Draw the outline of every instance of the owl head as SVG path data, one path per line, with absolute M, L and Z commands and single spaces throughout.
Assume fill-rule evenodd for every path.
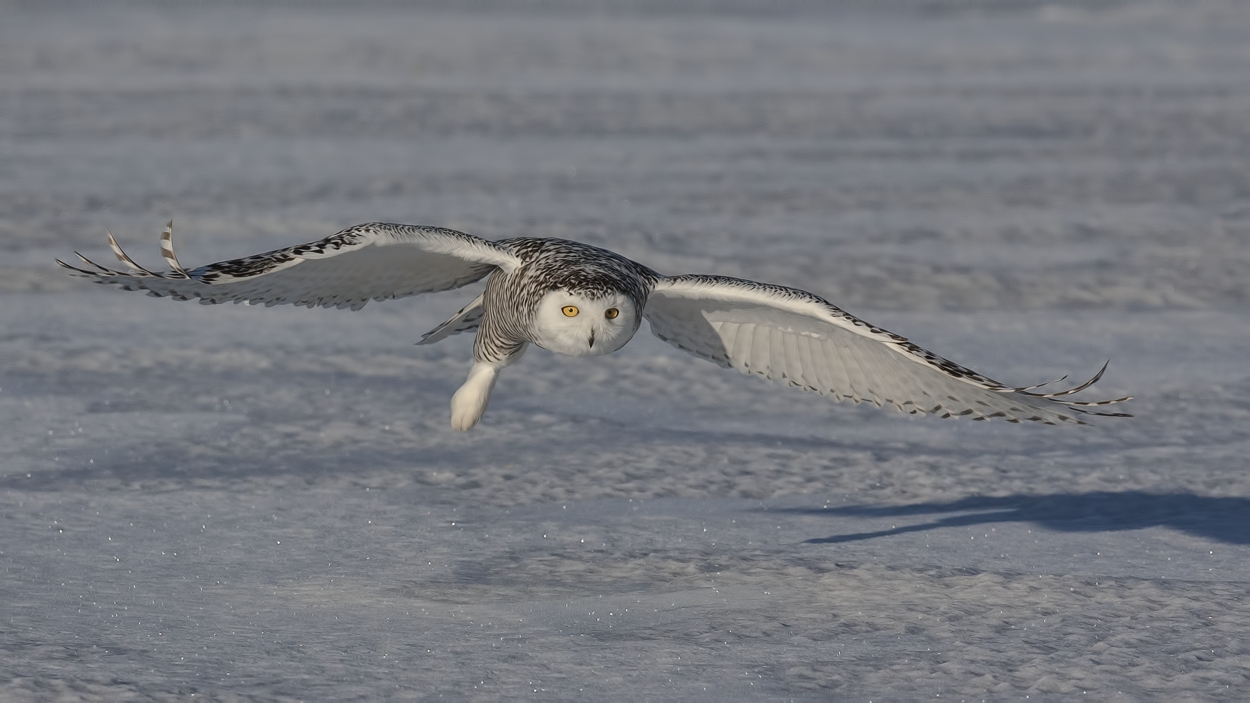
M 632 299 L 624 293 L 612 292 L 594 295 L 573 290 L 555 289 L 544 295 L 538 304 L 533 322 L 534 343 L 547 350 L 571 356 L 587 356 L 607 354 L 618 350 L 630 340 L 640 325 L 641 315 Z

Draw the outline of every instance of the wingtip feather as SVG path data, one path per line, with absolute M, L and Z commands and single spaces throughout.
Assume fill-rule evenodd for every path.
M 108 228 L 105 229 L 110 246 L 118 260 L 133 271 L 142 274 L 156 277 L 160 276 L 135 262 L 128 254 L 126 254 Z
M 167 224 L 161 236 L 160 246 L 162 255 L 173 270 L 184 277 L 189 277 L 188 273 L 178 260 L 173 247 L 172 238 L 172 230 L 173 220 L 171 219 Z
M 53 259 L 57 264 L 66 269 L 76 276 L 99 278 L 99 274 L 76 267 L 65 262 L 59 259 Z

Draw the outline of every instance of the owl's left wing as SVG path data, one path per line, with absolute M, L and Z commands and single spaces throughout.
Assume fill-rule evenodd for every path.
M 197 298 L 203 303 L 244 302 L 271 305 L 287 304 L 358 309 L 370 301 L 452 289 L 477 281 L 497 269 L 512 270 L 521 263 L 513 253 L 491 241 L 448 229 L 396 224 L 372 223 L 354 226 L 322 240 L 247 257 L 185 270 L 173 252 L 171 221 L 161 237 L 161 253 L 172 270 L 158 273 L 141 267 L 122 250 L 110 233 L 108 238 L 115 255 L 130 271 L 111 270 L 78 255 L 89 268 L 80 268 L 56 261 L 75 274 L 131 290 L 147 290 L 151 295 L 172 297 L 183 300 Z
M 1012 388 L 923 349 L 900 336 L 868 324 L 812 294 L 796 289 L 719 276 L 686 275 L 661 278 L 651 293 L 643 313 L 656 336 L 688 352 L 722 365 L 833 397 L 895 406 L 900 411 L 913 414 L 933 413 L 945 417 L 969 416 L 977 420 L 1003 418 L 1013 423 L 1028 420 L 1053 424 L 1060 422 L 1083 424 L 1081 415 L 1129 416 L 1121 413 L 1097 412 L 1089 408 L 1119 403 L 1131 398 L 1092 402 L 1071 401 L 1063 398 L 1095 383 L 1103 373 L 1072 389 L 1053 393 L 1033 393 L 1037 387 Z

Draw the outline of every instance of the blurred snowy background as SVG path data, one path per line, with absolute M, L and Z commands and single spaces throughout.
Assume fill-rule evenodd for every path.
M 596 700 L 857 699 L 1239 698 L 1250 679 L 1250 272 L 1250 5 L 1239 2 L 864 1 L 841 3 L 492 2 L 401 4 L 0 3 L 0 551 L 0 699 L 310 699 Z M 800 287 L 1007 383 L 1028 384 L 1113 363 L 1096 396 L 1133 393 L 1135 418 L 1074 429 L 915 419 L 777 388 L 673 351 L 644 331 L 615 357 L 573 360 L 533 350 L 503 377 L 484 423 L 466 436 L 450 430 L 448 399 L 467 371 L 471 339 L 462 335 L 430 349 L 411 344 L 474 294 L 470 291 L 371 305 L 361 312 L 193 306 L 90 285 L 51 265 L 75 250 L 107 262 L 106 226 L 141 263 L 158 265 L 158 232 L 173 217 L 182 262 L 194 265 L 320 238 L 353 223 L 380 220 L 447 226 L 487 237 L 562 236 L 611 248 L 662 271 L 728 274 Z

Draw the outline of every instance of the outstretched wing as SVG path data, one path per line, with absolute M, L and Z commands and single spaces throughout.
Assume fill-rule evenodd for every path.
M 1121 413 L 1097 412 L 1089 408 L 1119 403 L 1129 398 L 1090 403 L 1062 399 L 1095 383 L 1104 371 L 1078 387 L 1054 393 L 1033 393 L 1037 387 L 1011 388 L 923 349 L 900 336 L 869 325 L 816 296 L 800 290 L 718 276 L 686 275 L 660 279 L 649 297 L 644 314 L 656 336 L 688 352 L 720 364 L 842 400 L 869 401 L 879 406 L 889 403 L 905 413 L 934 413 L 944 417 L 969 416 L 977 420 L 1000 417 L 1012 422 L 1025 421 L 1082 423 L 1081 415 L 1129 416 Z
M 456 288 L 481 279 L 496 269 L 512 270 L 521 263 L 514 255 L 490 241 L 448 229 L 395 224 L 373 223 L 354 226 L 319 241 L 192 269 L 183 268 L 173 253 L 171 221 L 161 238 L 162 253 L 172 270 L 158 273 L 141 267 L 122 251 L 110 233 L 107 238 L 117 258 L 131 270 L 125 272 L 108 269 L 78 255 L 90 268 L 79 268 L 56 261 L 75 274 L 131 290 L 144 289 L 157 296 L 169 296 L 183 300 L 198 298 L 201 303 L 245 302 L 271 305 L 284 304 L 360 309 L 370 300 L 381 300 Z

